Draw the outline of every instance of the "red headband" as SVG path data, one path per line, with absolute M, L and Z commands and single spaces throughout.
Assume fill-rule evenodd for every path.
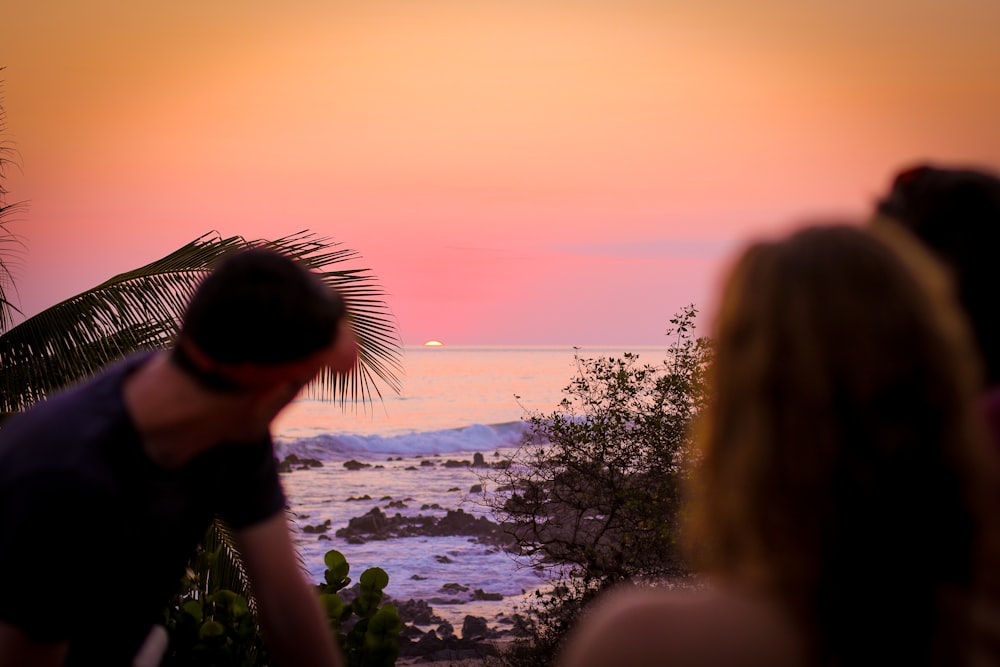
M 233 363 L 219 362 L 210 357 L 188 338 L 182 338 L 178 343 L 181 352 L 197 371 L 207 375 L 213 375 L 230 382 L 240 389 L 265 389 L 289 381 L 301 381 L 305 374 L 313 375 L 321 368 L 330 364 L 333 356 L 333 346 L 328 346 L 321 348 L 307 357 L 286 362 L 270 363 L 245 362 Z

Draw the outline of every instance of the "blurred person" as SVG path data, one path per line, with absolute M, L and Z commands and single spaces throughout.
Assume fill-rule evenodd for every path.
M 945 266 L 956 286 L 959 300 L 971 326 L 983 366 L 985 385 L 980 406 L 994 445 L 1000 450 L 1000 317 L 997 313 L 997 295 L 1000 291 L 1000 274 L 997 270 L 997 250 L 1000 245 L 1000 175 L 984 167 L 949 165 L 925 162 L 901 169 L 894 175 L 889 190 L 878 200 L 869 226 L 876 233 L 900 237 L 899 229 L 905 230 L 906 236 L 920 244 Z M 982 634 L 994 643 L 995 654 L 1000 655 L 1000 639 L 994 629 L 1000 628 L 1000 611 L 994 606 L 985 606 L 980 612 L 981 626 L 988 630 Z M 1000 595 L 1000 556 L 996 556 L 991 567 L 984 569 L 986 586 Z M 990 550 L 1000 555 L 1000 545 Z
M 685 590 L 635 586 L 612 591 L 591 607 L 568 637 L 560 667 L 675 665 L 793 666 L 816 665 L 964 665 L 983 657 L 973 618 L 981 601 L 979 579 L 986 533 L 992 531 L 987 494 L 996 471 L 976 410 L 977 359 L 958 306 L 949 297 L 945 272 L 915 244 L 894 245 L 854 225 L 812 225 L 781 239 L 754 243 L 740 255 L 725 281 L 714 333 L 716 351 L 709 404 L 701 419 L 683 540 L 705 585 Z
M 891 221 L 900 225 L 922 242 L 947 268 L 953 276 L 960 302 L 968 317 L 984 366 L 986 386 L 985 411 L 994 439 L 1000 444 L 1000 314 L 996 311 L 1000 295 L 1000 177 L 987 169 L 968 167 L 947 167 L 930 163 L 921 163 L 902 169 L 894 175 L 889 191 L 878 201 L 871 224 L 876 230 Z
M 232 530 L 254 593 L 268 646 L 281 665 L 340 666 L 342 660 L 314 587 L 306 580 L 286 522 L 286 501 L 277 471 L 270 431 L 271 421 L 323 368 L 346 374 L 356 363 L 356 345 L 342 297 L 296 260 L 263 247 L 232 253 L 201 283 L 188 304 L 177 341 L 171 350 L 139 353 L 11 418 L 0 431 L 0 636 L 0 665 L 109 665 L 156 664 L 162 655 L 162 613 L 178 587 L 186 564 L 216 515 L 223 519 Z

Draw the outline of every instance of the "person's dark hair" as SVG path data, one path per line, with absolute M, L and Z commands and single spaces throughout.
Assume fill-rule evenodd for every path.
M 334 342 L 340 321 L 346 314 L 345 303 L 338 293 L 323 282 L 320 277 L 293 258 L 267 248 L 253 248 L 230 255 L 201 283 L 189 303 L 181 327 L 180 340 L 189 340 L 203 353 L 216 362 L 227 364 L 251 363 L 274 364 L 302 359 Z
M 997 297 L 1000 292 L 1000 177 L 986 170 L 970 168 L 945 168 L 931 164 L 921 164 L 900 171 L 894 176 L 890 192 L 876 204 L 876 214 L 894 219 L 925 243 L 951 271 L 956 282 L 959 298 L 970 322 L 984 364 L 987 384 L 1000 384 L 1000 318 L 995 314 Z

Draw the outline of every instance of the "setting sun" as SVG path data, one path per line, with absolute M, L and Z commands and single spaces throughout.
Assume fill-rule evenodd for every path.
M 426 347 L 439 347 L 445 345 L 441 342 L 436 340 L 429 340 L 422 344 Z

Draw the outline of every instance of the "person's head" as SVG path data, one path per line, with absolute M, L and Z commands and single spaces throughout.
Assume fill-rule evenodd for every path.
M 932 164 L 920 164 L 899 171 L 894 177 L 889 191 L 877 202 L 875 223 L 882 217 L 895 220 L 924 242 L 931 251 L 944 262 L 955 278 L 960 300 L 967 314 L 983 360 L 989 385 L 1000 384 L 1000 321 L 995 306 L 1000 290 L 1000 177 L 984 169 L 968 168 L 948 168 Z
M 172 357 L 175 363 L 206 388 L 224 392 L 270 392 L 283 387 L 290 398 L 323 368 L 328 367 L 337 372 L 347 372 L 356 362 L 356 349 L 343 298 L 317 275 L 295 259 L 270 249 L 259 247 L 235 252 L 225 258 L 200 284 L 187 306 Z
M 925 633 L 936 586 L 967 584 L 974 529 L 972 466 L 981 445 L 973 415 L 974 362 L 959 333 L 963 330 L 958 311 L 931 297 L 909 265 L 885 243 L 855 225 L 810 226 L 779 240 L 754 243 L 739 257 L 725 282 L 713 336 L 716 349 L 709 405 L 703 417 L 690 527 L 696 561 L 707 571 L 774 597 L 804 624 L 817 650 L 850 654 L 872 638 L 874 623 L 884 615 L 883 640 L 892 635 L 895 621 L 911 623 L 906 632 Z

